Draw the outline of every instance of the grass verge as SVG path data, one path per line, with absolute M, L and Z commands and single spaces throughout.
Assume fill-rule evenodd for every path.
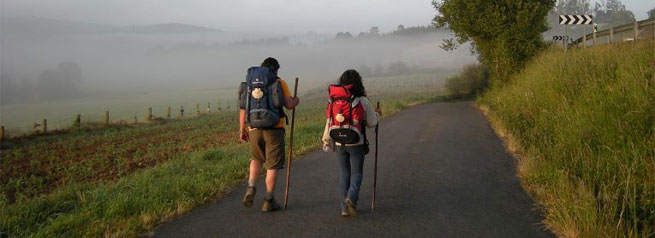
M 551 50 L 541 55 L 507 85 L 493 89 L 478 100 L 500 136 L 505 138 L 509 148 L 520 155 L 518 173 L 523 185 L 546 209 L 545 222 L 559 237 L 655 237 L 655 181 L 652 176 L 655 172 L 655 41 L 645 42 L 571 50 L 567 53 Z

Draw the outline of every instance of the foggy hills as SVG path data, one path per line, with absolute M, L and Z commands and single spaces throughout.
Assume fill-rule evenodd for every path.
M 34 17 L 0 17 L 0 33 L 4 34 L 21 35 L 54 35 L 77 34 L 99 34 L 122 33 L 147 34 L 174 34 L 197 33 L 218 33 L 223 31 L 211 28 L 180 23 L 166 23 L 150 25 L 115 26 L 109 25 L 81 22 L 53 19 Z

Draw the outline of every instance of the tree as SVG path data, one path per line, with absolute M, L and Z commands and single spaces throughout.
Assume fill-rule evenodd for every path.
M 650 10 L 647 12 L 648 16 L 648 18 L 655 18 L 655 6 L 654 8 Z
M 6 73 L 1 73 L 0 76 L 0 104 L 10 104 L 16 102 L 16 97 L 15 93 L 16 89 L 17 88 L 12 79 L 10 75 Z
M 375 27 L 371 27 L 371 29 L 369 31 L 368 35 L 371 36 L 379 36 L 379 28 L 374 26 Z
M 548 29 L 546 22 L 546 15 L 555 6 L 555 0 L 523 0 L 501 1 L 475 0 L 443 0 L 432 2 L 439 14 L 434 19 L 435 25 L 440 28 L 447 27 L 453 31 L 455 38 L 445 41 L 444 49 L 451 50 L 466 42 L 471 42 L 473 49 L 478 55 L 480 62 L 490 68 L 493 84 L 507 82 L 511 74 L 520 70 L 526 62 L 538 53 L 544 46 L 541 34 Z
M 555 6 L 556 12 L 560 15 L 578 15 L 587 14 L 591 13 L 590 1 L 588 0 L 560 0 L 559 2 L 558 0 L 556 7 Z
M 378 61 L 374 67 L 373 71 L 373 75 L 380 75 L 384 74 L 384 69 L 381 63 L 379 62 Z
M 403 62 L 402 61 L 398 61 L 393 63 L 388 66 L 388 72 L 392 74 L 404 74 L 409 72 L 410 70 L 409 66 Z
M 351 33 L 349 32 L 339 32 L 337 33 L 335 38 L 338 39 L 351 39 L 352 37 Z
M 80 84 L 83 80 L 81 67 L 77 63 L 69 62 L 63 62 L 58 65 L 56 69 L 48 69 L 44 70 L 39 73 L 37 90 L 40 98 L 43 99 L 55 99 L 76 97 L 81 95 Z
M 357 71 L 359 72 L 361 76 L 372 76 L 373 74 L 373 70 L 370 66 L 366 65 L 362 65 L 358 67 L 357 66 Z
M 405 29 L 404 25 L 400 24 L 402 25 L 398 25 L 397 30 L 399 32 L 401 32 L 405 30 Z
M 634 15 L 631 11 L 627 10 L 624 4 L 619 0 L 604 0 L 599 3 L 596 3 L 594 7 L 594 22 L 599 23 L 605 23 L 614 26 L 622 25 L 630 23 L 635 21 Z
M 30 79 L 24 78 L 17 82 L 12 75 L 4 72 L 0 74 L 0 104 L 4 105 L 9 104 L 27 102 L 33 100 L 34 88 Z

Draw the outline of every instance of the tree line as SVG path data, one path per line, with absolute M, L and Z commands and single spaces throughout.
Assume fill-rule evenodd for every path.
M 350 39 L 360 39 L 381 37 L 388 36 L 411 36 L 420 35 L 428 33 L 432 33 L 438 31 L 432 26 L 418 26 L 406 27 L 402 25 L 398 25 L 396 29 L 390 32 L 386 33 L 380 33 L 379 27 L 375 26 L 371 27 L 368 32 L 361 32 L 356 36 L 347 31 L 345 32 L 338 32 L 334 38 L 339 40 Z
M 36 80 L 25 78 L 19 80 L 13 75 L 6 73 L 0 74 L 0 101 L 2 105 L 11 104 L 42 100 L 73 98 L 79 97 L 83 95 L 80 85 L 84 82 L 83 71 L 79 64 L 72 62 L 62 62 L 54 68 L 42 70 L 39 74 Z

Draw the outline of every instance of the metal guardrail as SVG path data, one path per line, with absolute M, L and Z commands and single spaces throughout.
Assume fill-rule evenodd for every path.
M 640 39 L 655 38 L 655 17 L 641 21 L 637 21 L 632 23 L 610 28 L 602 31 L 585 35 L 569 44 L 571 46 L 591 46 L 595 45 L 639 40 Z

